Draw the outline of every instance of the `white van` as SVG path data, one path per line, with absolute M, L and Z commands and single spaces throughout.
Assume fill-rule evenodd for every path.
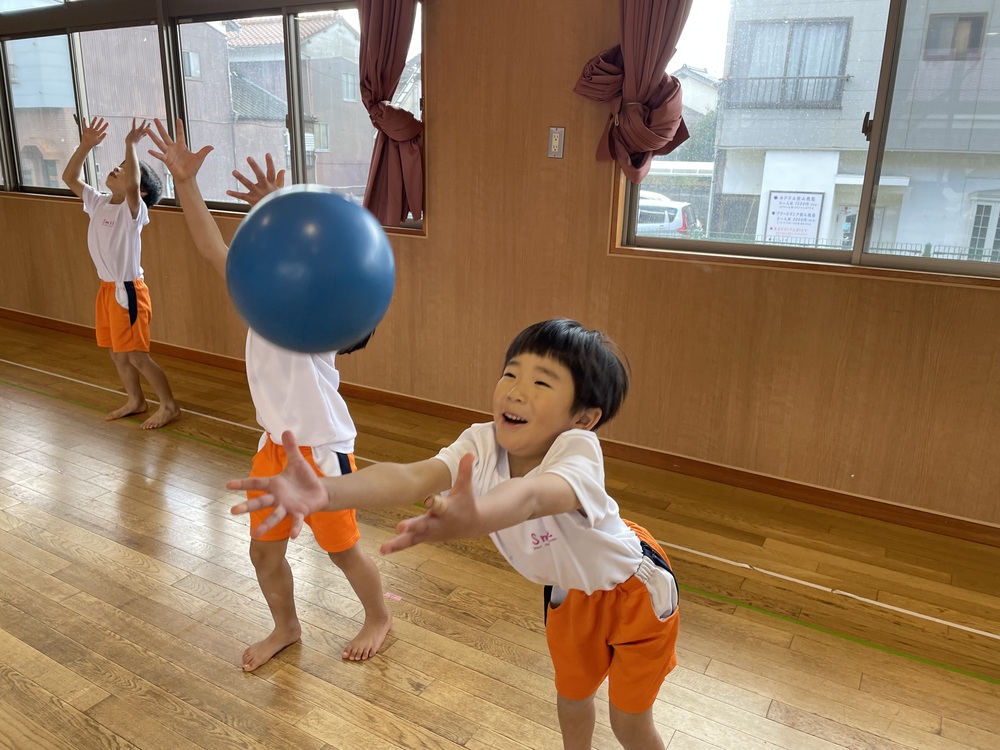
M 695 230 L 700 230 L 702 226 L 689 203 L 674 201 L 658 193 L 642 190 L 640 192 L 636 231 L 637 235 L 650 237 L 681 236 L 689 235 Z

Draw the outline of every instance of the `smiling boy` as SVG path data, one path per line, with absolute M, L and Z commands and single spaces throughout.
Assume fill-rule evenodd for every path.
M 603 455 L 594 430 L 616 415 L 628 390 L 628 373 L 606 336 L 567 319 L 552 319 L 526 328 L 510 343 L 492 401 L 493 422 L 473 425 L 434 458 L 410 464 L 376 464 L 346 477 L 318 479 L 303 461 L 290 461 L 282 475 L 237 480 L 226 485 L 231 489 L 260 490 L 266 494 L 233 507 L 236 514 L 274 506 L 269 522 L 291 517 L 294 537 L 307 514 L 320 510 L 406 505 L 423 500 L 429 512 L 398 524 L 399 535 L 381 546 L 384 554 L 420 543 L 490 535 L 502 555 L 527 579 L 545 585 L 546 636 L 555 671 L 557 705 L 564 749 L 590 748 L 595 724 L 594 694 L 608 677 L 611 726 L 620 743 L 628 749 L 661 750 L 664 745 L 653 723 L 652 707 L 665 676 L 676 665 L 677 586 L 663 551 L 646 530 L 620 518 L 618 505 L 605 491 Z M 287 431 L 281 438 L 290 456 L 296 453 L 294 436 Z

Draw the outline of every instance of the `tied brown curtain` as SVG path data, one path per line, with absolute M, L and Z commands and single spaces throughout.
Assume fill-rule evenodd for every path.
M 400 80 L 414 26 L 417 0 L 359 0 L 358 6 L 361 30 L 359 66 L 361 97 L 377 132 L 363 204 L 386 226 L 399 226 L 411 212 L 415 219 L 421 219 L 423 210 L 422 123 L 409 112 L 391 104 L 391 100 Z
M 620 0 L 621 43 L 603 52 L 586 64 L 573 91 L 593 100 L 611 103 L 611 115 L 597 150 L 598 160 L 616 160 L 631 183 L 639 184 L 648 173 L 652 156 L 670 153 L 690 137 L 682 118 L 681 86 L 677 79 L 665 73 L 666 66 L 675 51 L 693 0 Z

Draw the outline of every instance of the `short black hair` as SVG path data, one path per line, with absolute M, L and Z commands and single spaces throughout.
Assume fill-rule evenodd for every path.
M 374 329 L 359 341 L 353 344 L 347 346 L 337 351 L 337 354 L 342 355 L 346 355 L 365 348 L 376 330 Z
M 574 385 L 573 411 L 597 407 L 601 409 L 602 414 L 594 429 L 612 419 L 618 412 L 628 391 L 629 379 L 627 361 L 615 343 L 600 331 L 592 330 L 573 320 L 557 318 L 536 323 L 520 332 L 509 345 L 504 362 L 504 367 L 519 355 L 525 353 L 551 357 L 567 368 L 572 374 Z
M 162 196 L 163 190 L 162 182 L 159 177 L 147 163 L 139 161 L 140 175 L 140 197 L 147 207 L 155 206 L 160 200 Z

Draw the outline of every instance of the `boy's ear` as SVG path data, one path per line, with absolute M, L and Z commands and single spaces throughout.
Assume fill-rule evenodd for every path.
M 592 430 L 596 424 L 600 421 L 603 412 L 600 407 L 591 407 L 580 411 L 574 424 L 574 427 L 586 430 Z

